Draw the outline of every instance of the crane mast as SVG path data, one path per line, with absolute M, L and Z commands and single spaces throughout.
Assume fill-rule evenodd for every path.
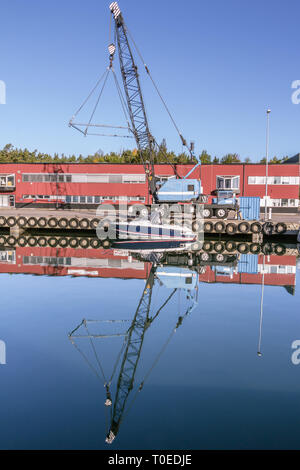
M 154 267 L 152 266 L 148 279 L 129 331 L 126 347 L 124 354 L 117 385 L 117 390 L 113 412 L 112 420 L 110 429 L 106 439 L 107 444 L 111 444 L 115 438 L 118 432 L 121 420 L 128 396 L 133 387 L 135 374 L 140 357 L 145 333 L 151 322 L 149 316 L 152 294 L 152 290 L 154 282 Z
M 126 28 L 123 17 L 117 2 L 112 2 L 109 7 L 115 21 L 115 30 L 118 47 L 120 66 L 123 83 L 126 96 L 127 104 L 133 132 L 141 159 L 148 179 L 150 193 L 156 201 L 156 179 L 154 170 L 153 157 L 155 141 L 150 132 L 143 98 L 140 83 L 137 65 L 136 65 L 128 39 Z M 148 160 L 146 157 L 148 153 Z

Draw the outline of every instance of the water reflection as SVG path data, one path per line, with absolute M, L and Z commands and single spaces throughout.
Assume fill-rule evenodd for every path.
M 83 242 L 79 239 L 68 246 L 40 246 L 31 239 L 31 246 L 2 246 L 0 250 L 0 273 L 17 273 L 53 276 L 65 276 L 99 278 L 139 279 L 145 281 L 145 288 L 135 292 L 135 307 L 126 319 L 110 314 L 111 305 L 123 312 L 127 298 L 118 297 L 118 292 L 111 296 L 111 304 L 102 305 L 88 319 L 78 323 L 85 313 L 73 321 L 73 316 L 66 317 L 67 327 L 64 331 L 71 331 L 69 337 L 77 351 L 91 371 L 101 381 L 101 400 L 104 404 L 107 416 L 107 425 L 102 437 L 109 444 L 123 439 L 125 421 L 130 419 L 137 397 L 144 389 L 148 379 L 169 346 L 176 341 L 175 335 L 181 325 L 185 328 L 188 322 L 184 321 L 189 315 L 194 321 L 197 311 L 202 312 L 206 299 L 200 295 L 201 284 L 219 284 L 230 293 L 230 284 L 259 285 L 261 297 L 255 308 L 255 339 L 253 353 L 256 359 L 256 352 L 264 361 L 264 310 L 265 304 L 264 292 L 265 286 L 273 286 L 283 293 L 296 294 L 296 269 L 299 252 L 296 244 L 268 243 L 261 245 L 251 243 L 216 240 L 206 240 L 202 248 L 196 251 L 183 249 L 170 251 L 121 250 L 113 246 L 109 249 L 96 249 L 89 241 L 89 248 L 82 248 Z M 163 328 L 158 335 L 155 327 L 166 310 L 175 315 L 169 320 L 168 328 Z M 145 428 L 144 416 L 140 416 L 134 423 L 135 433 Z M 151 343 L 145 356 L 145 341 L 150 335 Z M 184 373 L 182 363 L 178 367 L 178 375 Z M 146 402 L 149 397 L 147 392 L 141 396 Z M 86 387 L 87 399 L 91 390 Z M 222 324 L 222 315 L 216 319 Z M 212 370 L 215 363 L 211 360 L 210 365 Z M 103 421 L 99 419 L 99 432 Z M 90 311 L 88 301 L 85 310 Z M 78 364 L 71 362 L 75 370 Z M 154 327 L 155 335 L 150 334 Z M 211 372 L 207 367 L 208 378 Z M 187 335 L 186 341 L 191 341 Z
M 196 307 L 198 300 L 198 274 L 196 269 L 174 266 L 159 266 L 153 261 L 151 269 L 132 321 L 125 333 L 91 334 L 89 327 L 98 323 L 103 327 L 103 321 L 84 320 L 70 333 L 69 338 L 92 370 L 103 383 L 106 393 L 105 406 L 110 409 L 110 415 L 106 432 L 106 444 L 112 444 L 116 437 L 123 419 L 134 402 L 138 393 L 142 391 L 145 383 L 177 330 L 182 324 L 184 320 Z M 173 329 L 162 346 L 158 348 L 152 363 L 142 379 L 135 387 L 135 375 L 141 357 L 144 337 L 149 328 L 162 312 L 177 292 L 185 295 Z M 108 379 L 106 375 L 102 364 L 103 358 L 99 356 L 94 339 L 119 338 L 124 335 L 124 340 L 115 362 L 112 367 L 112 372 Z M 172 290 L 155 311 L 151 313 L 151 305 L 156 282 L 160 287 Z M 76 340 L 89 339 L 96 365 L 92 365 L 88 355 L 78 346 Z M 111 387 L 119 366 L 119 370 L 114 397 Z M 128 403 L 130 394 L 136 388 L 132 401 Z M 105 322 L 115 325 L 119 323 L 118 320 L 109 321 Z
M 198 274 L 199 282 L 216 283 L 249 284 L 261 284 L 283 286 L 289 293 L 293 294 L 295 289 L 296 269 L 297 260 L 299 256 L 299 244 L 273 243 L 267 242 L 261 245 L 256 243 L 244 242 L 205 240 L 203 246 L 200 250 L 192 250 L 192 245 L 184 244 L 179 248 L 164 250 L 125 250 L 113 245 L 107 249 L 95 247 L 97 239 L 82 239 L 73 237 L 67 242 L 69 246 L 65 247 L 65 239 L 52 237 L 45 242 L 51 241 L 45 246 L 40 246 L 38 242 L 40 237 L 31 237 L 31 244 L 23 246 L 0 247 L 0 272 L 45 275 L 78 276 L 133 279 L 147 279 L 149 275 L 152 265 L 177 266 L 184 266 L 193 267 Z M 83 248 L 86 244 L 89 248 Z
M 203 249 L 196 252 L 180 250 L 155 252 L 139 250 L 133 252 L 116 249 L 104 250 L 59 249 L 39 248 L 27 250 L 23 248 L 14 255 L 12 251 L 3 252 L 2 260 L 14 265 L 17 258 L 24 263 L 18 265 L 23 271 L 38 274 L 129 278 L 145 279 L 146 283 L 133 315 L 132 320 L 104 319 L 83 319 L 81 323 L 75 327 L 69 335 L 70 340 L 87 365 L 100 381 L 105 391 L 103 398 L 106 412 L 106 444 L 112 444 L 118 435 L 122 421 L 127 416 L 139 393 L 143 390 L 145 383 L 178 329 L 198 304 L 199 283 L 250 284 L 261 284 L 261 292 L 258 347 L 258 356 L 262 357 L 262 327 L 265 284 L 285 287 L 288 293 L 294 294 L 296 281 L 297 246 L 269 243 L 258 248 L 255 244 L 246 243 L 225 245 L 221 241 L 215 242 L 206 240 Z M 142 377 L 136 383 L 136 374 L 142 354 L 144 338 L 149 328 L 173 299 L 177 293 L 182 297 L 172 330 L 161 345 L 156 345 L 154 357 L 151 364 Z M 167 294 L 153 312 L 151 308 L 155 287 L 165 290 Z M 123 339 L 107 353 L 104 343 L 109 339 L 113 341 Z M 111 360 L 113 349 L 115 360 Z M 103 342 L 99 349 L 99 341 Z

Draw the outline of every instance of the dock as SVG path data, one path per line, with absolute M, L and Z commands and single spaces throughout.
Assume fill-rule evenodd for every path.
M 105 217 L 109 217 L 110 214 L 105 212 L 102 218 L 98 216 L 96 210 L 82 210 L 28 209 L 24 208 L 20 209 L 9 208 L 1 211 L 0 220 L 0 230 L 8 231 L 10 236 L 17 239 L 26 232 L 34 231 L 36 236 L 37 232 L 51 231 L 54 235 L 57 231 L 75 232 L 74 231 L 90 232 L 92 237 L 95 236 L 96 229 L 100 221 Z M 295 215 L 290 214 L 282 215 L 278 215 L 270 220 L 251 220 L 219 219 L 213 218 L 204 220 L 203 227 L 198 230 L 204 230 L 205 235 L 245 236 L 252 237 L 252 242 L 261 241 L 263 237 L 268 237 L 272 236 L 277 237 L 296 237 L 300 229 L 300 214 Z

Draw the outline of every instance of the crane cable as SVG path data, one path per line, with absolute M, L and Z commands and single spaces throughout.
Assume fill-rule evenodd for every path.
M 148 371 L 145 375 L 131 402 L 126 411 L 122 417 L 122 421 L 126 417 L 133 405 L 138 395 L 142 390 L 146 381 L 159 361 L 161 357 L 164 353 L 167 347 L 172 339 L 178 328 L 182 323 L 183 319 L 189 315 L 192 310 L 191 306 L 186 309 L 186 310 L 184 315 L 178 317 L 177 323 L 175 327 L 171 332 L 165 343 L 163 345 L 160 351 L 156 357 L 152 365 Z M 177 289 L 176 288 L 170 296 L 167 301 L 170 299 Z M 160 310 L 164 307 L 167 302 L 165 302 Z M 180 301 L 180 290 L 179 292 L 179 303 Z M 153 319 L 157 317 L 155 316 Z
M 76 112 L 74 114 L 71 119 L 70 124 L 82 109 L 85 105 L 92 95 L 104 78 L 106 73 L 107 73 L 107 68 L 105 71 L 91 91 L 87 97 L 83 102 Z
M 87 327 L 87 323 L 84 323 L 84 325 L 88 334 L 89 338 L 95 357 L 98 364 L 104 380 L 104 387 L 108 386 L 109 387 L 110 386 L 116 371 L 122 353 L 125 347 L 125 343 L 127 338 L 127 336 L 125 336 L 122 347 L 121 348 L 116 360 L 111 376 L 109 380 L 107 380 L 96 350 L 95 346 L 92 340 L 92 338 Z
M 99 79 L 96 84 L 78 109 L 72 117 L 68 124 L 81 132 L 86 136 L 88 133 L 88 128 L 92 126 L 91 123 L 103 93 L 108 77 L 110 71 L 112 71 L 114 78 L 115 84 L 122 108 L 127 125 L 127 129 L 130 134 L 133 134 L 132 130 L 130 126 L 128 112 L 124 97 L 123 97 L 119 83 L 112 64 L 113 56 L 111 56 L 111 60 L 110 64 L 106 69 L 102 76 Z M 74 125 L 73 121 L 78 114 L 86 104 L 89 100 L 100 84 L 104 79 L 104 82 L 100 91 L 95 105 L 89 120 L 88 124 L 79 124 L 85 127 L 85 131 L 83 131 Z M 109 32 L 109 45 L 111 42 L 112 19 L 110 15 Z M 117 137 L 132 138 L 132 135 L 127 136 L 114 134 L 116 135 L 108 135 L 110 136 Z M 89 135 L 98 135 L 107 136 L 107 134 L 95 134 L 89 133 Z M 98 127 L 110 127 L 103 125 L 97 126 Z M 109 126 L 111 127 L 117 127 L 115 126 Z
M 188 149 L 188 150 L 190 154 L 190 150 L 187 144 L 186 140 L 182 135 L 176 123 L 174 118 L 171 113 L 165 101 L 160 92 L 156 83 L 153 78 L 147 65 L 139 49 L 136 44 L 130 31 L 126 24 L 126 30 L 127 30 L 130 37 L 139 56 L 145 68 L 146 72 L 151 80 L 153 85 L 169 116 L 180 138 L 183 145 L 184 146 Z
M 138 388 L 129 405 L 126 411 L 122 416 L 122 420 L 126 417 L 133 405 L 138 395 L 142 390 L 144 386 L 145 383 L 156 366 L 166 349 L 173 337 L 176 331 L 179 324 L 179 321 L 177 321 L 176 327 L 172 330 L 169 336 L 165 342 L 162 347 L 148 371 L 146 373 Z M 156 319 L 158 315 L 175 293 L 178 289 L 176 287 L 159 309 L 157 313 L 151 320 L 151 325 L 154 319 Z M 185 315 L 186 317 L 187 313 L 187 311 Z

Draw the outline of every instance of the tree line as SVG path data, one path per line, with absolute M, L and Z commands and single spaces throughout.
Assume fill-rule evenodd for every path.
M 69 156 L 62 154 L 60 155 L 56 153 L 53 155 L 42 153 L 37 150 L 31 151 L 26 148 L 22 149 L 15 148 L 12 144 L 7 144 L 0 152 L 0 163 L 117 163 L 140 164 L 141 160 L 139 153 L 137 149 L 131 150 L 125 150 L 118 152 L 112 152 L 105 154 L 101 151 L 95 152 L 94 154 L 86 156 L 81 155 L 77 156 L 73 155 Z M 175 152 L 167 150 L 165 141 L 154 151 L 154 163 L 169 163 L 178 164 L 197 163 L 197 159 L 184 152 L 177 154 Z M 204 149 L 198 157 L 202 164 L 223 164 L 246 163 L 252 163 L 251 159 L 247 156 L 243 161 L 237 153 L 228 153 L 222 157 L 212 156 Z M 275 156 L 268 160 L 270 164 L 280 164 L 287 160 L 287 156 L 280 159 Z M 149 157 L 147 151 L 143 151 L 143 159 L 146 161 Z M 261 163 L 266 163 L 265 157 L 258 162 Z

